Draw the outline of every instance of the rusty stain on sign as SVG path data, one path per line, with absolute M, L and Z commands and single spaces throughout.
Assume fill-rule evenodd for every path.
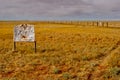
M 15 42 L 22 41 L 26 41 L 31 42 L 35 41 L 34 27 L 34 25 L 24 24 L 19 25 L 15 26 L 14 31 L 14 40 Z

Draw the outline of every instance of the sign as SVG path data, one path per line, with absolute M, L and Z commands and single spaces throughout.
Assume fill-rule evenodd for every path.
M 35 46 L 35 53 L 36 51 L 36 43 L 35 39 L 34 26 L 33 25 L 25 24 L 20 24 L 22 25 L 18 25 L 14 27 L 14 40 L 13 49 L 16 50 L 16 42 L 34 42 L 35 43 L 34 48 Z
M 14 28 L 14 41 L 16 42 L 23 41 L 34 42 L 35 40 L 34 27 L 33 25 L 26 24 L 22 24 L 17 26 Z

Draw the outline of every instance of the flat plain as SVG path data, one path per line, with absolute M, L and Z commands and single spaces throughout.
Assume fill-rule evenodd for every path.
M 3 80 L 120 80 L 120 28 L 114 28 L 115 23 L 113 23 L 113 27 L 100 27 L 85 25 L 85 26 L 78 24 L 77 25 L 71 24 L 63 24 L 59 23 L 59 24 L 51 23 L 45 22 L 47 23 L 32 22 L 28 24 L 34 24 L 35 26 L 35 33 L 37 44 L 37 51 L 35 54 L 34 49 L 34 43 L 24 42 L 18 42 L 17 45 L 17 50 L 13 52 L 13 28 L 18 24 L 25 23 L 29 23 L 27 22 L 20 22 L 22 23 L 15 21 L 17 22 L 0 22 L 0 79 Z

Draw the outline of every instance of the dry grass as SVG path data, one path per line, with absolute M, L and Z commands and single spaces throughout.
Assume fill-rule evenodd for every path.
M 74 25 L 46 24 L 36 24 L 35 28 L 36 32 L 37 48 L 37 53 L 34 53 L 34 47 L 33 43 L 17 43 L 17 51 L 12 51 L 13 43 L 13 29 L 14 23 L 12 24 L 2 24 L 0 27 L 0 79 L 3 80 L 119 80 L 120 78 L 120 34 L 120 29 L 113 28 L 109 28 L 83 27 L 75 27 Z

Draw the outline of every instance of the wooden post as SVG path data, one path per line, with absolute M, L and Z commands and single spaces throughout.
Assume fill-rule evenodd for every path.
M 94 26 L 94 20 L 92 23 L 92 26 Z
M 107 28 L 108 26 L 108 21 L 107 23 Z
M 35 44 L 34 46 L 35 50 L 35 54 L 37 50 L 36 47 L 36 41 L 34 42 Z
M 104 22 L 102 22 L 102 27 L 104 27 Z
M 98 28 L 99 24 L 97 21 L 97 26 Z
M 104 21 L 102 25 L 103 25 L 104 28 L 105 26 L 105 22 Z

